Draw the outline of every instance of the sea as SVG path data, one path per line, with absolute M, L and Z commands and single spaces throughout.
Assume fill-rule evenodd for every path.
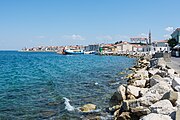
M 125 75 L 129 73 L 128 68 L 135 64 L 136 59 L 132 58 L 128 58 L 123 56 L 109 56 L 87 55 L 61 55 L 56 53 L 50 52 L 29 52 L 7 51 L 0 51 L 0 120 L 39 120 L 43 119 L 52 120 L 85 120 L 89 117 L 96 116 L 100 116 L 103 120 L 109 119 L 113 116 L 105 110 L 109 107 L 109 101 L 116 89 L 120 84 L 126 83 Z M 97 110 L 90 113 L 84 113 L 78 110 L 82 105 L 89 104 L 89 103 L 97 105 Z

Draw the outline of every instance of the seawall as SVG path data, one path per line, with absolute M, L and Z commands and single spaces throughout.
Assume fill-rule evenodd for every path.
M 166 65 L 166 63 L 163 58 L 159 58 L 155 60 L 149 56 L 144 56 L 146 57 L 140 57 L 137 62 L 137 65 L 136 65 L 129 69 L 133 71 L 133 73 L 126 76 L 128 80 L 127 84 L 120 85 L 117 89 L 113 96 L 111 97 L 110 104 L 109 112 L 110 112 L 114 115 L 114 119 L 117 120 L 152 120 L 156 119 L 161 120 L 180 120 L 180 112 L 179 108 L 180 104 L 180 80 L 179 76 L 174 69 L 171 68 Z

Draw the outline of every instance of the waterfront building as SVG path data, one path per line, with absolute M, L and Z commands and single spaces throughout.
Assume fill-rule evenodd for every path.
M 115 52 L 115 48 L 114 44 L 105 44 L 101 45 L 101 53 L 104 54 L 111 54 Z
M 132 52 L 133 50 L 133 45 L 128 42 L 125 41 L 116 45 L 116 49 L 117 53 L 123 53 Z
M 176 40 L 180 45 L 180 28 L 177 28 L 171 35 L 172 38 L 176 39 Z
M 84 48 L 85 51 L 93 51 L 98 52 L 99 50 L 99 44 L 94 44 L 86 46 Z
M 156 41 L 152 42 L 153 50 L 155 53 L 158 52 L 167 52 L 165 51 L 169 52 L 169 48 L 168 41 L 166 40 L 158 40 L 160 41 Z

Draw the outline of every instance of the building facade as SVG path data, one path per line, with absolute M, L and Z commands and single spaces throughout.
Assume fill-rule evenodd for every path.
M 158 41 L 154 41 L 152 44 L 152 49 L 154 50 L 152 50 L 154 53 L 159 52 L 169 52 L 169 47 L 167 42 L 169 41 L 165 40 L 160 40 Z
M 85 51 L 94 51 L 98 52 L 99 50 L 99 44 L 95 44 L 91 45 L 85 46 Z

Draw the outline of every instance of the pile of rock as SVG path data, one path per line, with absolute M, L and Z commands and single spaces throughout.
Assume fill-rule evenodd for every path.
M 150 65 L 150 60 L 142 58 L 141 57 L 138 61 L 137 65 L 130 69 L 135 72 L 127 76 L 128 80 L 127 84 L 120 85 L 117 89 L 117 90 L 113 95 L 111 98 L 109 111 L 114 114 L 115 120 L 155 120 L 153 119 L 162 120 L 180 120 L 180 108 L 179 110 L 180 102 L 180 79 L 173 69 L 169 68 L 165 66 L 162 59 L 160 59 L 158 64 L 155 68 L 151 68 Z

